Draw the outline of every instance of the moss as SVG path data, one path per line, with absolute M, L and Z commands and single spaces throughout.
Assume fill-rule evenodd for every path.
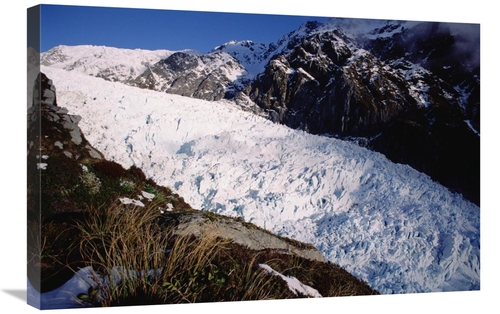
M 209 211 L 203 211 L 204 217 L 209 218 L 207 219 L 213 222 L 214 221 L 218 221 L 222 219 L 224 217 L 220 215 Z

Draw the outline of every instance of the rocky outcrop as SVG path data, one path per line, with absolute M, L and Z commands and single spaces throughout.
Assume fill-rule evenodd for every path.
M 269 250 L 289 255 L 295 255 L 307 259 L 322 262 L 328 262 L 325 258 L 314 246 L 290 239 L 277 236 L 251 223 L 247 223 L 240 219 L 220 215 L 205 211 L 199 211 L 182 214 L 166 214 L 162 223 L 171 225 L 175 225 L 175 234 L 183 236 L 188 235 L 194 235 L 198 237 L 205 233 L 214 232 L 223 238 L 228 239 L 249 249 L 257 251 L 265 250 Z
M 77 115 L 71 115 L 66 108 L 57 106 L 56 91 L 55 87 L 49 79 L 41 72 L 37 78 L 34 85 L 34 91 L 33 104 L 28 110 L 28 159 L 51 155 L 54 151 L 69 157 L 76 161 L 89 160 L 97 161 L 103 159 L 103 155 L 89 144 L 78 126 L 81 117 Z
M 278 55 L 270 61 L 263 74 L 258 76 L 256 80 L 245 92 L 260 106 L 270 112 L 273 120 L 287 125 L 293 128 L 299 128 L 315 134 L 333 134 L 339 136 L 373 136 L 380 132 L 384 124 L 391 122 L 408 107 L 415 105 L 415 100 L 410 97 L 409 88 L 403 77 L 391 70 L 384 70 L 384 65 L 374 56 L 368 52 L 357 49 L 355 58 L 351 42 L 339 32 L 326 32 L 303 39 L 302 43 L 294 48 L 289 55 Z
M 218 100 L 234 96 L 248 81 L 247 73 L 243 66 L 235 59 L 225 52 L 216 52 L 204 55 L 197 55 L 192 53 L 176 52 L 170 56 L 151 66 L 143 73 L 136 78 L 131 84 L 138 87 L 207 100 Z

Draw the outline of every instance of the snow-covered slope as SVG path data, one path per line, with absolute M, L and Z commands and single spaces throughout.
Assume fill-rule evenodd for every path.
M 91 76 L 104 78 L 109 81 L 125 83 L 133 86 L 208 100 L 218 100 L 229 95 L 234 95 L 248 85 L 251 77 L 244 67 L 228 53 L 221 51 L 204 54 L 191 50 L 174 51 L 162 50 L 125 49 L 102 46 L 79 45 L 81 46 L 57 46 L 40 55 L 40 64 L 66 70 L 79 72 Z
M 267 45 L 260 43 L 256 43 L 250 40 L 238 41 L 233 40 L 222 45 L 215 47 L 212 52 L 221 51 L 227 52 L 239 61 L 247 70 L 251 76 L 255 76 L 263 71 L 265 64 L 268 60 L 265 59 L 265 54 L 268 48 Z
M 83 116 L 80 126 L 89 142 L 109 159 L 128 167 L 134 164 L 160 184 L 170 186 L 194 207 L 243 218 L 276 233 L 314 244 L 330 260 L 366 281 L 382 293 L 401 293 L 480 289 L 479 235 L 479 208 L 406 165 L 394 164 L 381 155 L 348 142 L 312 135 L 285 127 L 240 110 L 229 102 L 210 102 L 126 86 L 73 72 L 42 66 L 42 70 L 56 85 L 59 106 L 68 108 L 70 113 Z
M 164 50 L 122 49 L 118 48 L 101 46 L 81 45 L 83 46 L 58 46 L 53 48 L 46 52 L 41 54 L 40 61 L 42 65 L 55 67 L 70 71 L 75 71 L 98 77 L 102 77 L 108 80 L 124 82 L 134 79 L 150 66 L 167 57 L 176 51 Z

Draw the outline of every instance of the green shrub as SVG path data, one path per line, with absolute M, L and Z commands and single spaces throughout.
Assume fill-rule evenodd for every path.
M 148 183 L 146 183 L 143 188 L 143 191 L 150 193 L 154 195 L 154 200 L 158 202 L 159 203 L 164 204 L 168 202 L 168 195 L 167 195 L 162 191 L 161 191 L 155 186 Z

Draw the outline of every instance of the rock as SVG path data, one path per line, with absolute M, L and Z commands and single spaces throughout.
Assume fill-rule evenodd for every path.
M 66 108 L 57 106 L 56 89 L 51 80 L 43 73 L 39 73 L 34 88 L 33 104 L 28 110 L 28 127 L 30 134 L 34 138 L 41 138 L 41 145 L 47 153 L 54 147 L 65 148 L 64 154 L 67 156 L 78 156 L 80 158 L 102 159 L 103 155 L 88 144 L 78 125 L 82 118 L 77 115 L 71 115 Z M 84 146 L 87 154 L 80 154 L 80 152 Z M 34 151 L 32 144 L 27 151 Z M 40 146 L 35 149 L 40 151 Z M 36 143 L 36 141 L 31 142 Z
M 198 55 L 191 53 L 177 52 L 151 66 L 143 73 L 130 83 L 131 85 L 169 93 L 192 97 L 207 100 L 219 100 L 236 94 L 245 84 L 247 74 L 245 68 L 235 59 L 225 52 L 216 51 L 212 53 L 204 55 Z
M 327 262 L 323 255 L 313 246 L 293 240 L 277 236 L 250 223 L 246 223 L 239 219 L 215 214 L 202 211 L 188 213 L 177 217 L 176 228 L 176 234 L 181 235 L 194 235 L 198 237 L 205 233 L 215 233 L 225 239 L 229 239 L 252 250 L 265 250 L 269 249 L 284 254 L 293 254 L 308 259 L 323 262 Z

